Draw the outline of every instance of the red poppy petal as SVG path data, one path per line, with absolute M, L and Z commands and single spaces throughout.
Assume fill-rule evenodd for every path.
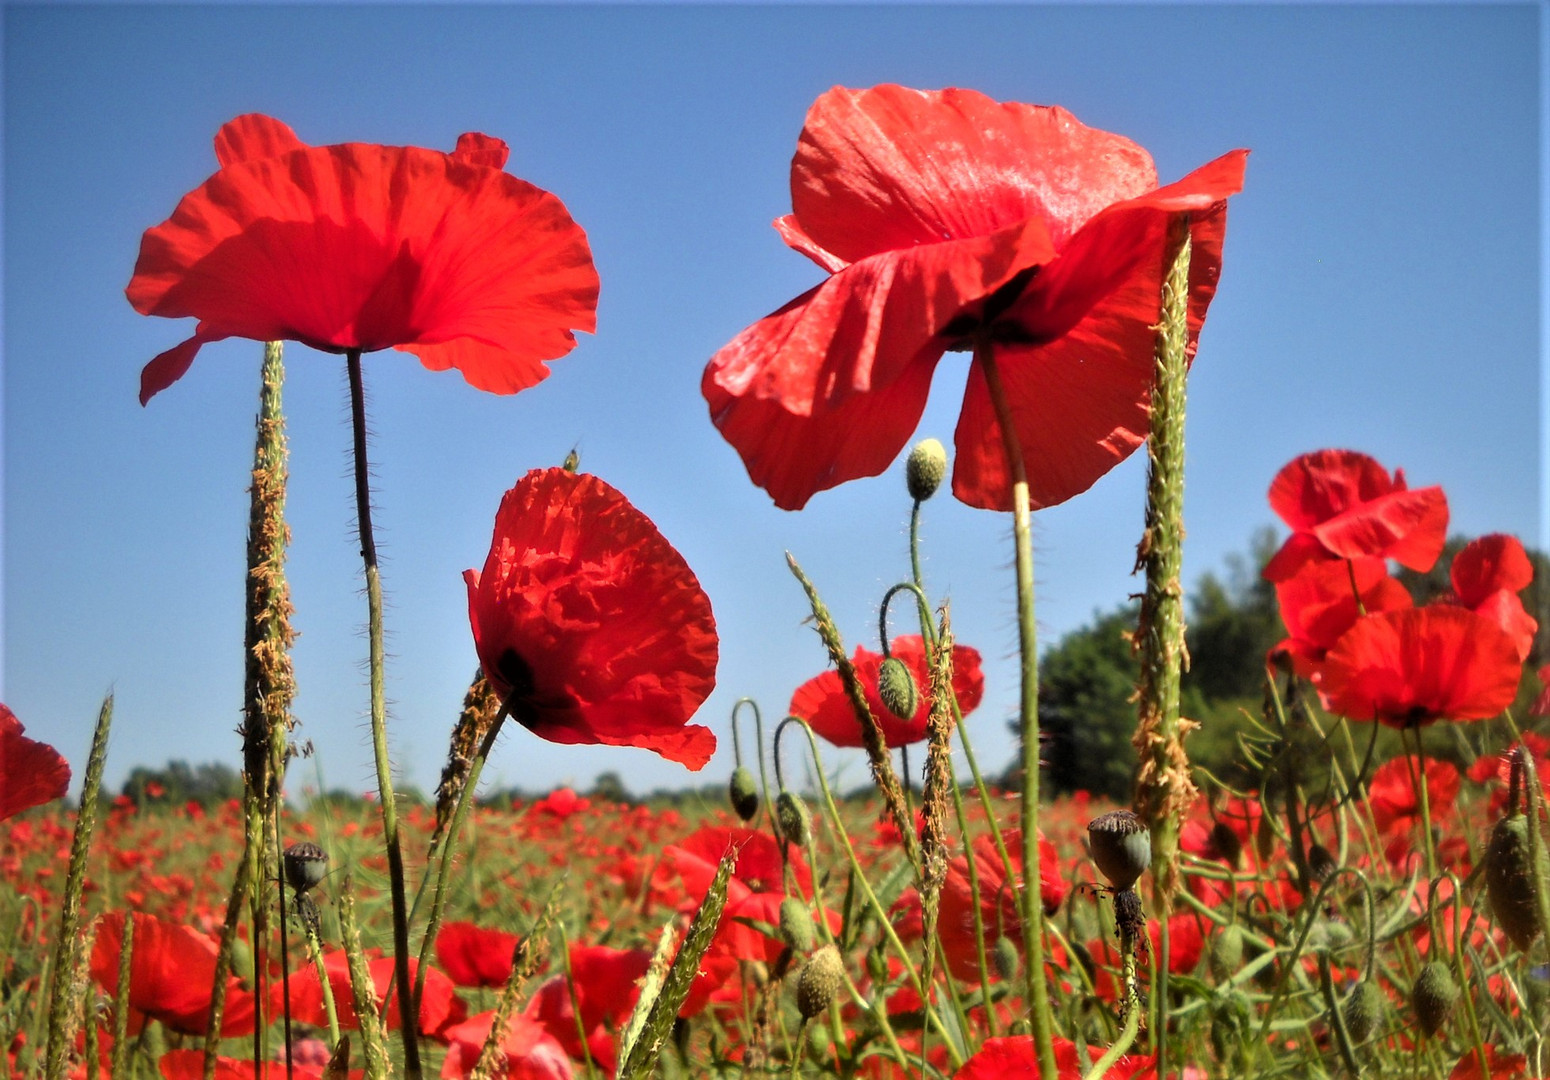
M 1320 690 L 1330 710 L 1356 720 L 1377 719 L 1392 726 L 1405 727 L 1441 719 L 1476 720 L 1494 717 L 1513 702 L 1522 673 L 1514 643 L 1497 625 L 1465 609 L 1448 605 L 1433 605 L 1425 608 L 1381 613 L 1361 617 L 1326 656 Z
M 221 127 L 214 140 L 215 153 L 220 166 L 225 167 L 247 161 L 271 157 L 308 148 L 289 126 L 278 120 L 262 114 L 253 113 L 239 116 Z
M 1301 455 L 1281 469 L 1272 482 L 1269 492 L 1271 509 L 1293 529 L 1300 532 L 1306 531 L 1358 504 L 1405 487 L 1401 477 L 1397 484 L 1376 460 L 1360 452 L 1338 449 L 1325 449 Z
M 1450 568 L 1450 578 L 1455 594 L 1464 606 L 1477 609 L 1494 591 L 1503 590 L 1515 594 L 1528 587 L 1533 582 L 1534 568 L 1521 542 L 1513 536 L 1502 534 L 1492 534 L 1474 539 L 1455 555 Z
M 788 710 L 790 714 L 804 719 L 816 734 L 837 747 L 861 747 L 865 745 L 861 725 L 845 692 L 837 671 L 829 670 L 803 683 L 794 694 Z
M 215 941 L 189 927 L 163 921 L 147 914 L 136 912 L 131 961 L 129 1002 L 135 1010 L 160 1021 L 170 1029 L 189 1034 L 202 1034 L 208 1029 L 217 950 Z M 126 912 L 113 912 L 99 918 L 90 965 L 91 974 L 100 987 L 111 992 L 117 983 Z M 221 1034 L 228 1036 L 250 1033 L 254 1026 L 254 995 L 242 990 L 235 976 L 229 980 Z
M 467 132 L 459 136 L 454 150 L 451 156 L 456 160 L 469 164 L 503 170 L 509 158 L 509 146 L 504 140 L 475 132 Z
M 550 741 L 644 747 L 698 770 L 714 752 L 715 737 L 707 728 L 685 724 L 714 686 L 718 644 L 709 601 L 689 567 L 649 520 L 614 489 L 596 477 L 555 468 L 530 472 L 501 500 L 491 550 L 482 573 L 467 572 L 471 621 L 483 671 L 504 697 L 523 684 L 511 703 L 515 717 L 536 733 Z
M 1289 537 L 1271 558 L 1262 571 L 1262 577 L 1266 580 L 1278 584 L 1290 580 L 1311 568 L 1313 564 L 1332 561 L 1336 558 L 1311 533 L 1296 532 Z
M 189 370 L 195 357 L 204 344 L 223 339 L 227 335 L 212 335 L 205 332 L 205 324 L 201 323 L 195 335 L 177 346 L 158 355 L 145 365 L 141 374 L 140 404 L 144 407 L 152 397 L 178 380 Z
M 1156 187 L 1156 176 L 1150 154 L 1126 138 L 1083 125 L 1063 109 L 995 101 L 971 90 L 918 91 L 891 84 L 865 90 L 833 89 L 819 97 L 809 111 L 792 165 L 792 205 L 805 237 L 836 257 L 850 263 L 881 252 L 988 234 L 1031 217 L 1045 221 L 1057 248 L 1104 207 Z
M 437 963 L 457 986 L 498 988 L 504 985 L 511 971 L 514 951 L 520 940 L 517 935 L 460 921 L 445 923 L 437 936 L 435 946 Z
M 1282 619 L 1293 638 L 1315 650 L 1319 656 L 1336 643 L 1358 618 L 1356 591 L 1360 594 L 1364 614 L 1413 607 L 1413 600 L 1402 584 L 1388 575 L 1383 560 L 1361 559 L 1350 563 L 1344 560 L 1321 562 L 1309 565 L 1293 578 L 1276 583 L 1276 594 Z
M 62 797 L 66 794 L 71 776 L 68 763 L 52 746 L 23 736 L 24 726 L 9 708 L 0 703 L 0 821 L 28 809 Z
M 1448 518 L 1446 498 L 1441 488 L 1437 486 L 1410 491 L 1397 491 L 1368 500 L 1314 526 L 1310 531 L 1329 551 L 1344 558 L 1371 556 L 1391 558 L 1412 569 L 1424 573 L 1434 565 L 1445 543 Z
M 1061 334 L 1045 345 L 998 347 L 996 357 L 1021 447 L 1033 508 L 1055 505 L 1084 491 L 1143 443 L 1150 426 L 1149 399 L 1169 215 L 1163 208 L 1211 197 L 1209 208 L 1192 213 L 1189 314 L 1189 353 L 1191 357 L 1219 276 L 1227 208 L 1214 197 L 1239 185 L 1246 152 L 1236 150 L 1159 193 L 1156 207 L 1143 198 L 1108 219 L 1092 221 L 1092 247 L 1081 233 L 1068 247 L 1074 263 L 1066 268 L 1066 251 L 1049 265 L 1050 292 L 1037 277 L 1029 293 L 1006 314 L 1012 320 L 1020 307 L 1049 320 Z M 980 365 L 973 365 L 955 438 L 954 494 L 963 502 L 986 509 L 1011 510 L 1011 484 L 1000 433 Z M 1124 273 L 1116 275 L 1102 263 L 1082 268 L 1077 260 L 1113 257 L 1123 252 Z M 1069 330 L 1060 324 L 1085 305 L 1085 312 Z M 1090 295 L 1093 288 L 1110 289 L 1101 299 Z M 1149 249 L 1155 257 L 1148 259 L 1133 253 Z
M 1539 622 L 1528 614 L 1520 597 L 1514 592 L 1499 590 L 1489 595 L 1471 609 L 1477 614 L 1496 624 L 1514 641 L 1520 661 L 1526 661 L 1531 653 Z

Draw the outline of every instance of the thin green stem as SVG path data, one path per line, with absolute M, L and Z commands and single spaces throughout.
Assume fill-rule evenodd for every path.
M 410 987 L 408 911 L 406 901 L 403 862 L 386 729 L 382 595 L 371 515 L 364 394 L 359 349 L 347 352 L 347 367 L 350 389 L 354 468 L 358 530 L 367 587 L 371 731 L 390 881 L 396 982 L 400 988 Z M 420 1080 L 421 1070 L 418 1042 L 418 1025 L 412 995 L 400 992 L 399 1003 L 405 1057 L 404 1068 L 408 1080 Z

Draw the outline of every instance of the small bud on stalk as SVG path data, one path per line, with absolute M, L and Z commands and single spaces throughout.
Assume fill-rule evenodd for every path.
M 1343 1016 L 1350 1036 L 1358 1044 L 1366 1042 L 1379 1030 L 1382 1020 L 1384 999 L 1381 989 L 1370 979 L 1364 978 L 1353 985 L 1342 1007 Z
M 917 443 L 908 456 L 906 466 L 906 478 L 907 488 L 912 498 L 918 502 L 926 501 L 937 491 L 946 475 L 947 467 L 947 457 L 944 445 L 936 438 L 928 438 Z
M 781 903 L 779 909 L 779 929 L 782 940 L 795 952 L 804 954 L 812 951 L 816 942 L 815 926 L 805 903 L 795 897 L 787 896 Z
M 758 814 L 759 798 L 756 782 L 750 770 L 743 766 L 739 766 L 734 769 L 729 782 L 729 795 L 731 804 L 741 820 L 745 822 L 751 821 Z
M 1434 959 L 1423 967 L 1412 989 L 1411 1003 L 1420 1027 L 1426 1035 L 1435 1035 L 1447 1020 L 1460 999 L 1461 993 L 1446 963 Z
M 879 671 L 878 682 L 879 698 L 892 715 L 901 720 L 908 720 L 914 717 L 920 702 L 919 692 L 914 677 L 906 665 L 898 658 L 890 656 L 882 661 Z
M 804 848 L 811 842 L 811 817 L 806 804 L 788 790 L 783 790 L 777 798 L 776 811 L 777 824 L 782 837 L 788 842 Z

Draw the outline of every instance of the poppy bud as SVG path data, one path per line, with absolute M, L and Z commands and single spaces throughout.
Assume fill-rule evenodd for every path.
M 1219 980 L 1226 980 L 1242 968 L 1244 953 L 1244 932 L 1242 926 L 1235 922 L 1222 929 L 1213 939 L 1208 956 L 1208 963 L 1213 976 Z
M 806 847 L 811 839 L 811 818 L 806 804 L 788 790 L 782 790 L 777 798 L 776 817 L 780 833 L 785 840 L 800 847 Z
M 1276 845 L 1278 840 L 1269 814 L 1262 812 L 1256 827 L 1255 838 L 1256 852 L 1261 863 L 1268 863 L 1274 854 Z
M 1361 979 L 1351 988 L 1342 1007 L 1342 1013 L 1349 1034 L 1356 1043 L 1364 1043 L 1379 1031 L 1382 1020 L 1384 999 L 1380 988 L 1370 979 Z
M 797 986 L 797 1003 L 800 1014 L 804 1020 L 810 1020 L 822 1014 L 833 1001 L 844 977 L 843 963 L 838 949 L 832 945 L 826 945 L 813 954 L 800 973 Z
M 284 878 L 296 893 L 303 893 L 320 883 L 326 874 L 328 854 L 315 843 L 303 841 L 288 846 L 284 851 L 282 858 Z
M 1115 810 L 1093 819 L 1088 825 L 1089 843 L 1094 862 L 1113 888 L 1119 891 L 1128 890 L 1151 864 L 1151 840 L 1149 831 L 1138 816 L 1127 810 Z
M 1425 1034 L 1434 1036 L 1447 1020 L 1460 998 L 1460 991 L 1446 962 L 1433 960 L 1423 967 L 1412 989 L 1411 1003 L 1420 1027 Z
M 1223 860 L 1235 867 L 1240 864 L 1242 852 L 1242 843 L 1235 830 L 1225 823 L 1219 821 L 1214 824 L 1209 836 L 1211 846 Z
M 1485 870 L 1487 896 L 1496 922 L 1519 948 L 1526 951 L 1542 930 L 1535 895 L 1535 871 L 1550 877 L 1544 845 L 1540 844 L 1538 868 L 1532 865 L 1530 855 L 1529 817 L 1514 815 L 1498 821 L 1493 828 L 1487 851 Z
M 1002 935 L 995 941 L 992 957 L 994 969 L 1003 981 L 1010 982 L 1017 974 L 1020 964 L 1020 956 L 1017 948 L 1008 937 Z
M 779 909 L 779 929 L 782 940 L 794 951 L 805 954 L 813 950 L 816 940 L 815 926 L 805 903 L 795 897 L 787 896 L 781 903 Z
M 918 442 L 912 449 L 906 462 L 906 482 L 909 493 L 915 501 L 921 502 L 930 498 L 936 491 L 945 477 L 947 469 L 947 458 L 945 447 L 938 439 L 930 438 Z
M 869 977 L 876 983 L 880 984 L 887 981 L 888 973 L 888 962 L 879 942 L 878 946 L 873 948 L 866 952 L 864 960 Z
M 881 661 L 878 677 L 879 697 L 886 708 L 898 719 L 909 720 L 913 718 L 919 706 L 919 692 L 909 668 L 898 658 L 890 656 Z
M 734 769 L 729 782 L 729 793 L 731 805 L 742 821 L 746 822 L 752 820 L 759 810 L 759 798 L 755 780 L 750 770 L 743 766 L 739 766 Z
M 1309 848 L 1307 855 L 1307 861 L 1310 878 L 1314 884 L 1323 884 L 1338 868 L 1338 863 L 1332 852 L 1322 844 L 1316 843 Z

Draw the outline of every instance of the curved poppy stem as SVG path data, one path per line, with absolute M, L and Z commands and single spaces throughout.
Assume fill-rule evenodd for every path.
M 370 697 L 370 719 L 381 814 L 390 876 L 396 982 L 400 989 L 399 1002 L 405 1058 L 404 1069 L 409 1080 L 419 1080 L 421 1073 L 413 997 L 402 990 L 411 985 L 409 973 L 409 939 L 403 863 L 386 733 L 382 609 L 382 593 L 371 519 L 363 383 L 358 348 L 347 352 L 347 369 L 349 377 L 358 529 L 367 587 Z
M 1034 1039 L 1041 1075 L 1056 1076 L 1043 946 L 1043 914 L 1040 900 L 1038 834 L 1040 737 L 1038 711 L 1038 679 L 1031 524 L 1030 495 L 1022 454 L 991 342 L 983 338 L 976 342 L 974 356 L 983 371 L 1002 437 L 1012 484 L 1015 559 L 1021 677 L 1020 718 L 1023 777 L 1021 812 L 1024 884 L 1020 899 L 1026 954 L 1026 983 Z

